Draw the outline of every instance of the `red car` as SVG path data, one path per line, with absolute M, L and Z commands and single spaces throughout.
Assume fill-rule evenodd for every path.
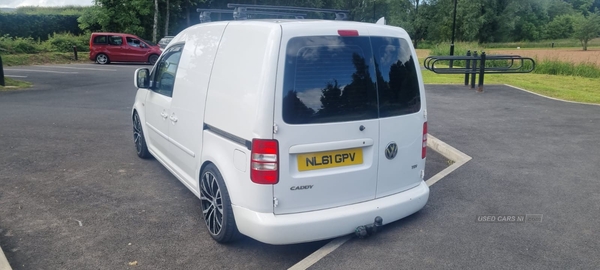
M 146 62 L 154 65 L 161 53 L 160 47 L 157 45 L 142 39 L 134 35 L 122 33 L 92 33 L 90 39 L 90 52 L 89 59 L 99 64 L 106 64 L 112 62 Z

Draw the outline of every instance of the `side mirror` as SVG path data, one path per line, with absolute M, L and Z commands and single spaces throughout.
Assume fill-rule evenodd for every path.
M 146 44 L 142 43 L 140 43 L 140 47 L 143 48 L 147 48 Z
M 149 77 L 150 71 L 146 68 L 140 68 L 135 71 L 134 80 L 134 84 L 136 88 L 149 88 Z

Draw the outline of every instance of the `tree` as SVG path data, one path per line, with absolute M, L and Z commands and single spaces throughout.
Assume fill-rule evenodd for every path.
M 564 0 L 567 2 L 571 4 L 574 10 L 575 10 L 581 13 L 585 16 L 587 16 L 591 10 L 590 10 L 594 4 L 594 0 Z
M 574 19 L 573 15 L 561 15 L 554 18 L 546 27 L 546 38 L 553 39 L 561 39 L 568 38 L 573 35 L 573 29 Z
M 82 30 L 100 30 L 110 32 L 122 32 L 129 33 L 144 37 L 148 37 L 148 29 L 150 29 L 149 18 L 152 8 L 151 4 L 146 0 L 133 0 L 127 1 L 105 0 L 95 0 L 93 7 L 86 9 L 78 21 Z M 90 29 L 95 25 L 99 26 L 100 29 Z
M 600 33 L 600 13 L 592 13 L 586 17 L 582 15 L 574 16 L 574 33 L 573 37 L 578 39 L 581 43 L 584 51 L 586 51 L 588 46 L 588 42 L 592 39 L 596 38 Z
M 552 20 L 559 16 L 564 15 L 573 15 L 575 11 L 574 10 L 572 5 L 562 0 L 551 0 L 549 3 L 548 9 L 547 10 L 549 18 Z

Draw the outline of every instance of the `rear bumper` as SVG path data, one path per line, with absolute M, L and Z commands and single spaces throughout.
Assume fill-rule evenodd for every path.
M 237 226 L 241 233 L 262 242 L 270 244 L 289 244 L 322 240 L 353 233 L 358 226 L 373 223 L 375 216 L 383 217 L 383 224 L 388 224 L 412 214 L 423 208 L 429 198 L 429 187 L 422 181 L 418 186 L 400 193 L 369 201 L 351 205 L 315 211 L 294 214 L 276 215 L 272 213 L 265 213 L 255 212 L 245 208 L 233 205 L 233 209 Z

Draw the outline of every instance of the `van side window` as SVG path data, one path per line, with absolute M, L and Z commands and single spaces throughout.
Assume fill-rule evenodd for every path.
M 291 124 L 302 124 L 353 121 L 377 118 L 377 95 L 372 64 L 372 55 L 368 38 L 325 36 L 315 37 L 295 37 L 288 42 L 284 80 L 283 117 L 284 121 Z
M 111 45 L 118 45 L 118 46 L 122 45 L 123 41 L 123 38 L 120 36 L 111 36 L 108 38 L 110 46 Z
M 418 112 L 421 106 L 419 82 L 417 75 L 415 63 L 411 53 L 410 47 L 407 41 L 403 39 L 383 37 L 372 37 L 371 39 L 374 55 L 379 101 L 379 111 L 380 117 L 388 117 L 409 114 Z
M 107 44 L 107 36 L 103 35 L 98 35 L 100 36 L 95 36 L 93 42 L 95 44 Z
M 151 78 L 154 78 L 154 81 L 152 89 L 158 93 L 167 96 L 172 97 L 173 89 L 177 70 L 180 59 L 183 50 L 183 45 L 179 45 L 170 48 L 163 53 L 152 72 Z

